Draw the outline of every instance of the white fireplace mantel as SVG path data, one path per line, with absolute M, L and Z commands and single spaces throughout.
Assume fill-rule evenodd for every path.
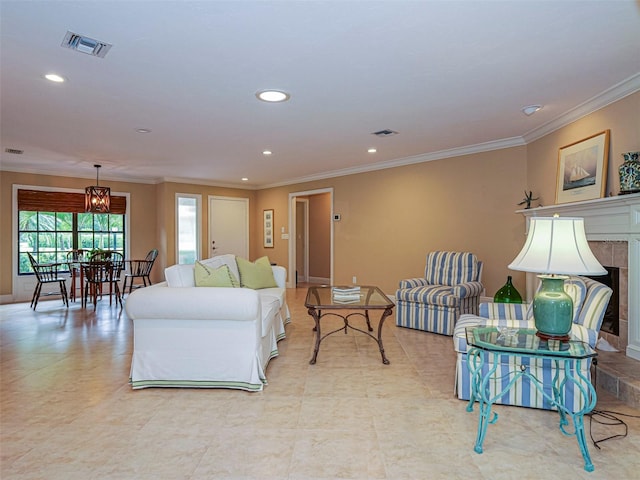
M 628 304 L 628 313 L 629 331 L 626 355 L 640 361 L 640 194 L 631 194 L 572 203 L 563 204 L 520 210 L 516 213 L 523 214 L 527 220 L 527 230 L 530 217 L 552 216 L 556 214 L 567 217 L 584 217 L 585 228 L 587 239 L 591 241 L 628 241 Z

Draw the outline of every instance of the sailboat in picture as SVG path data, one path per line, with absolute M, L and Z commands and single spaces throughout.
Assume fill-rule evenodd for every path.
M 589 172 L 579 165 L 574 165 L 574 166 L 571 171 L 569 178 L 569 182 L 575 182 L 581 180 L 582 180 L 591 176 Z

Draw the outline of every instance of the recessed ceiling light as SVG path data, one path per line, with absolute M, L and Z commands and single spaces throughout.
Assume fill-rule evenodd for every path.
M 377 151 L 377 149 L 375 148 L 370 148 L 366 151 L 368 151 L 368 153 L 376 153 Z
M 241 180 L 246 182 L 246 181 L 250 180 L 246 177 L 243 177 Z
M 264 154 L 262 155 L 269 156 L 267 155 L 272 155 L 272 151 L 268 150 L 264 150 L 262 153 Z
M 45 77 L 48 80 L 53 81 L 51 82 L 61 83 L 65 81 L 64 77 L 60 76 L 56 74 L 46 74 Z
M 138 133 L 144 134 L 152 132 L 151 131 L 151 129 L 143 128 L 137 128 L 136 131 Z
M 525 115 L 530 116 L 542 109 L 542 105 L 531 105 L 522 108 L 522 111 Z
M 259 100 L 272 103 L 284 102 L 290 99 L 290 95 L 285 92 L 277 90 L 265 90 L 256 92 L 256 96 Z

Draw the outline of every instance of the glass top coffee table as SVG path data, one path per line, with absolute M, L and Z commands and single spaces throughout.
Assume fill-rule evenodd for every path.
M 346 334 L 349 328 L 365 334 L 375 340 L 379 347 L 383 364 L 390 364 L 389 360 L 386 358 L 382 341 L 382 329 L 384 321 L 392 312 L 395 305 L 377 286 L 367 286 L 351 287 L 313 286 L 308 289 L 305 304 L 309 314 L 314 318 L 316 336 L 313 356 L 309 363 L 316 364 L 320 343 L 328 336 L 341 331 Z M 322 335 L 320 321 L 324 316 L 335 316 L 343 319 L 343 325 L 339 328 Z M 369 316 L 369 310 L 381 310 L 382 312 L 379 322 L 376 336 L 372 334 L 373 330 Z M 367 331 L 353 326 L 350 322 L 351 317 L 363 317 L 366 321 Z M 352 310 L 346 314 L 338 313 L 337 310 Z

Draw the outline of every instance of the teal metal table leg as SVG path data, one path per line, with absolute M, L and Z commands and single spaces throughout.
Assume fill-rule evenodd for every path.
M 471 389 L 470 398 L 466 409 L 468 412 L 472 412 L 474 403 L 478 397 L 478 393 L 481 369 L 481 367 L 483 360 L 479 350 L 471 348 L 467 354 L 467 365 L 470 373 L 471 383 Z
M 472 392 L 470 398 L 470 402 L 467 407 L 467 411 L 473 411 L 473 401 L 477 399 L 479 406 L 479 414 L 478 427 L 474 451 L 479 454 L 483 453 L 482 445 L 485 437 L 488 425 L 497 422 L 498 416 L 495 412 L 491 417 L 491 406 L 495 399 L 491 398 L 491 396 L 488 382 L 497 369 L 498 364 L 494 354 L 494 363 L 488 371 L 483 373 L 484 359 L 484 353 L 477 349 L 472 348 L 468 353 L 468 365 L 474 365 L 470 369 L 473 375 L 472 388 Z
M 569 415 L 571 417 L 573 425 L 573 432 L 568 431 L 564 428 L 568 423 L 565 416 L 565 421 L 560 423 L 560 428 L 563 434 L 570 436 L 575 435 L 582 455 L 585 462 L 584 469 L 589 472 L 595 471 L 587 446 L 584 428 L 584 414 L 592 411 L 595 406 L 597 399 L 595 389 L 590 380 L 581 374 L 581 364 L 582 360 L 578 359 L 574 361 L 564 360 L 564 366 L 565 378 L 562 383 L 563 387 L 567 381 L 573 382 L 578 388 L 584 400 L 583 408 L 576 412 L 572 412 L 572 409 L 566 405 L 565 398 L 561 395 L 557 404 L 558 410 Z

